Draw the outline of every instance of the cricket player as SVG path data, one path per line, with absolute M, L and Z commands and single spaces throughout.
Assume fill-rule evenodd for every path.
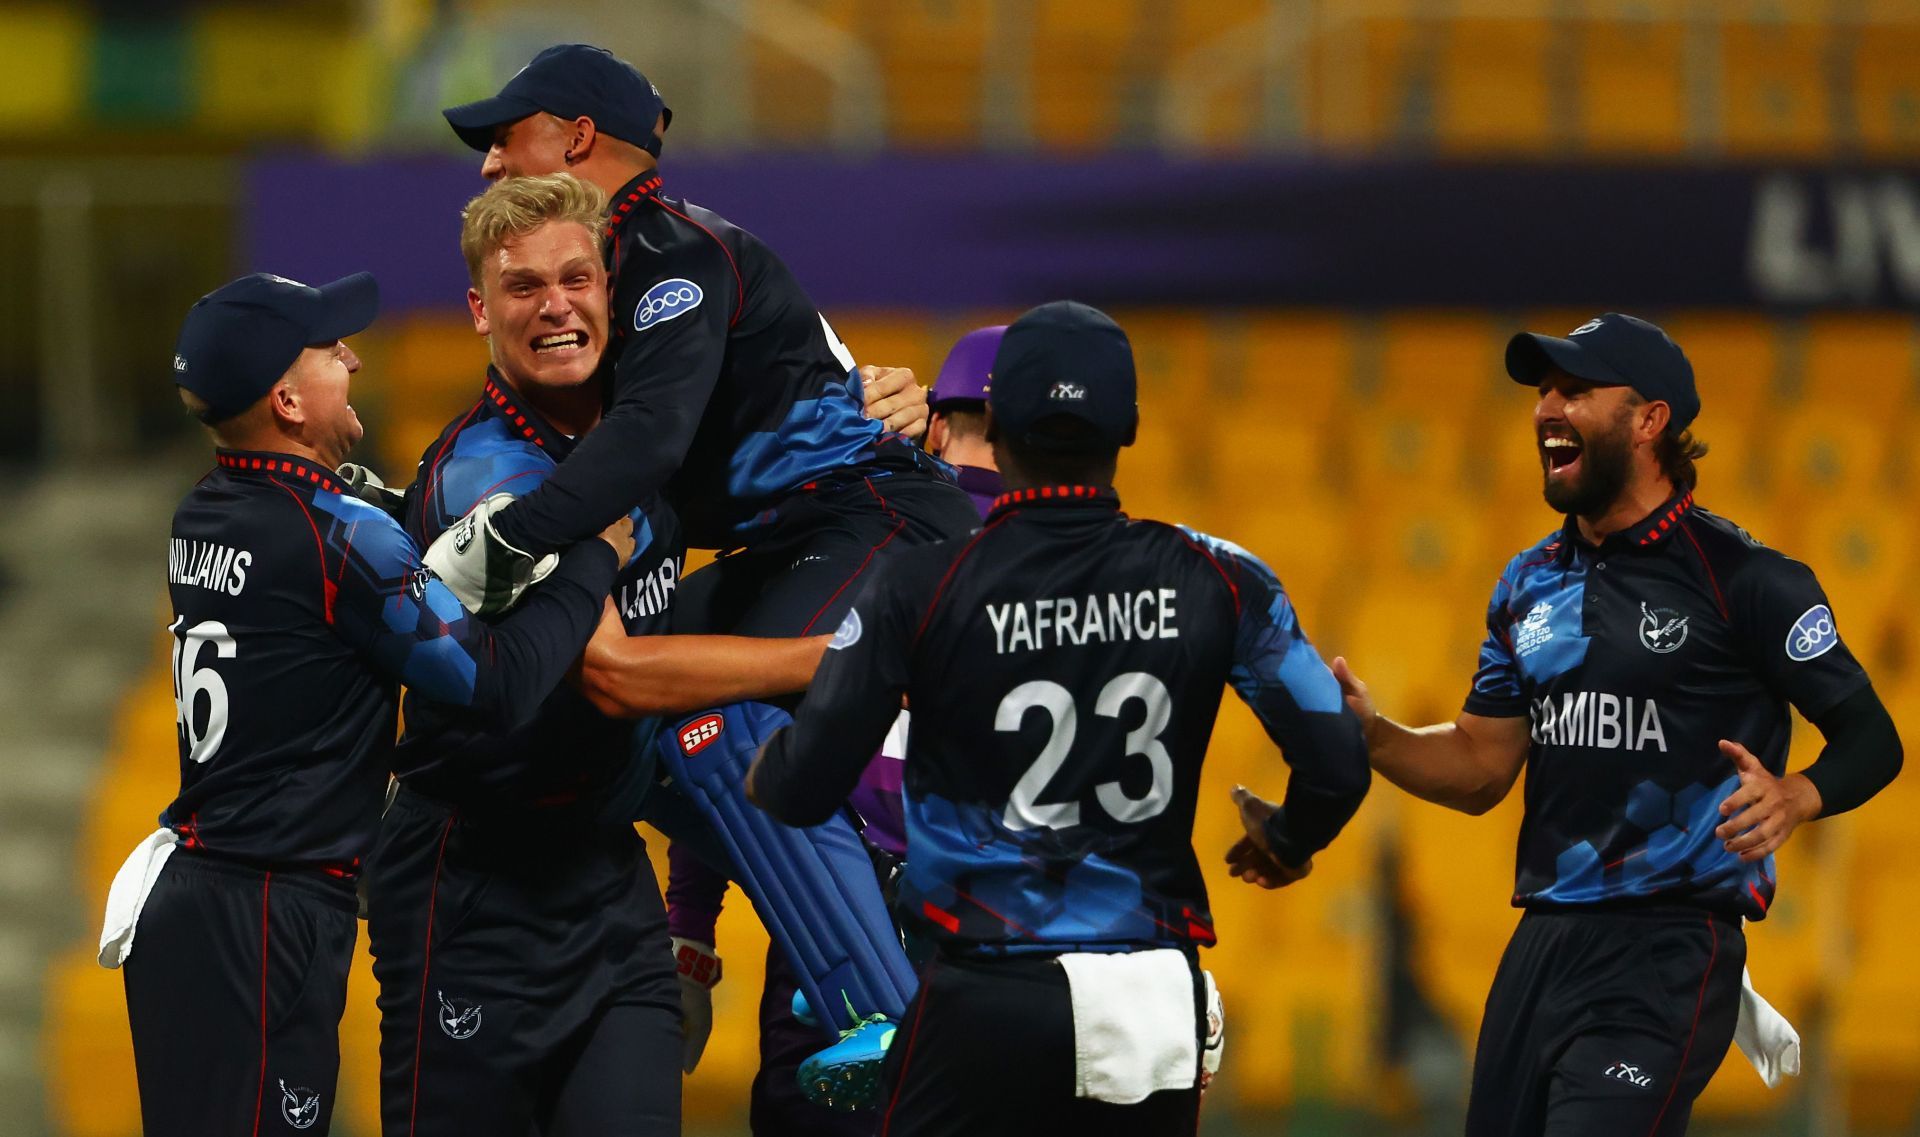
M 805 636 L 837 627 L 876 552 L 964 533 L 976 517 L 942 465 L 865 413 L 855 360 L 785 265 L 760 240 L 716 214 L 665 194 L 657 159 L 672 112 L 641 72 L 599 48 L 571 43 L 542 51 L 494 97 L 444 112 L 455 133 L 484 156 L 482 174 L 490 179 L 567 171 L 606 190 L 612 202 L 604 245 L 613 294 L 608 413 L 550 479 L 521 497 L 494 496 L 474 514 L 479 539 L 461 547 L 444 535 L 428 553 L 437 570 L 484 607 L 508 602 L 542 557 L 659 492 L 680 515 L 690 546 L 728 550 L 714 565 L 689 579 L 677 595 L 677 628 L 752 636 Z M 805 1112 L 793 1088 L 802 1053 L 766 1050 L 755 1102 L 782 1095 L 757 1113 Z M 742 818 L 738 777 L 709 760 L 710 778 L 678 777 L 682 787 L 712 787 L 700 800 L 714 818 Z M 899 1013 L 891 998 L 823 999 L 834 1026 L 851 1031 Z M 861 968 L 863 991 L 898 990 L 904 957 L 888 948 L 879 968 Z M 822 865 L 838 882 L 872 874 L 856 839 Z M 778 833 L 734 850 L 782 872 Z M 803 954 L 804 928 L 783 929 L 776 920 L 769 929 L 787 957 Z M 884 911 L 874 887 L 851 899 L 862 911 Z M 770 1123 L 792 1131 L 810 1122 Z M 694 755 L 666 753 L 669 764 Z
M 466 719 L 509 724 L 539 706 L 586 644 L 633 539 L 626 519 L 568 550 L 544 584 L 511 616 L 490 626 L 473 617 L 421 562 L 415 544 L 389 515 L 346 493 L 333 473 L 363 433 L 347 392 L 360 363 L 345 340 L 370 324 L 378 306 L 374 278 L 362 273 L 318 287 L 255 273 L 204 296 L 186 316 L 172 368 L 184 401 L 211 429 L 217 465 L 184 499 L 174 518 L 168 558 L 181 789 L 113 885 L 100 961 L 123 969 L 146 1134 L 259 1133 L 328 1128 L 338 1063 L 338 1032 L 356 929 L 354 888 L 377 825 L 392 755 L 400 683 Z
M 1190 1134 L 1196 1126 L 1206 997 L 1196 949 L 1214 942 L 1203 881 L 1190 843 L 1200 767 L 1223 688 L 1231 684 L 1254 709 L 1294 769 L 1282 808 L 1237 793 L 1259 870 L 1297 880 L 1358 807 L 1369 783 L 1359 729 L 1273 573 L 1244 550 L 1200 533 L 1121 515 L 1112 486 L 1119 448 L 1132 443 L 1137 424 L 1132 350 L 1122 330 L 1098 311 L 1066 301 L 1035 308 L 1008 327 L 992 363 L 988 433 L 1008 489 L 974 535 L 888 556 L 842 624 L 791 727 L 770 736 L 747 780 L 754 801 L 791 825 L 812 824 L 836 810 L 907 699 L 914 712 L 904 782 L 908 853 L 896 908 L 939 945 L 888 1062 L 894 1085 L 880 1132 L 891 1135 L 1014 1133 Z
M 660 894 L 632 819 L 635 780 L 651 783 L 651 764 L 636 763 L 631 719 L 804 689 L 825 641 L 665 635 L 685 557 L 678 519 L 657 496 L 632 514 L 638 551 L 617 576 L 607 618 L 582 660 L 581 689 L 560 686 L 532 722 L 512 731 L 487 730 L 411 693 L 396 762 L 400 785 L 367 866 L 368 924 L 381 989 L 383 1130 L 389 1135 L 492 1132 L 662 1135 L 679 1131 L 682 999 Z M 606 199 L 597 189 L 566 174 L 501 182 L 468 206 L 461 241 L 473 281 L 468 303 L 493 359 L 477 400 L 425 450 L 408 504 L 407 529 L 425 544 L 453 526 L 489 493 L 523 491 L 549 476 L 600 417 L 599 359 L 608 335 L 606 278 L 598 253 Z
M 986 437 L 986 395 L 991 379 L 992 360 L 1006 329 L 1004 324 L 970 330 L 957 341 L 942 364 L 929 399 L 930 419 L 926 441 L 927 449 L 954 468 L 957 483 L 971 498 L 983 519 L 1004 487 L 994 460 L 992 447 Z
M 1742 921 L 1764 919 L 1776 893 L 1773 854 L 1802 823 L 1857 808 L 1896 776 L 1903 754 L 1895 726 L 1845 642 L 1813 572 L 1695 503 L 1696 460 L 1706 452 L 1689 431 L 1701 406 L 1690 361 L 1658 326 L 1609 312 L 1560 337 L 1522 332 L 1507 345 L 1506 367 L 1513 380 L 1539 391 L 1533 417 L 1548 504 L 1566 515 L 1565 525 L 1510 561 L 1492 592 L 1480 662 L 1462 713 L 1454 722 L 1412 729 L 1382 716 L 1343 659 L 1334 662 L 1349 704 L 1365 724 L 1373 768 L 1413 795 L 1472 814 L 1493 808 L 1528 768 L 1513 903 L 1525 912 L 1493 980 L 1478 1044 L 1467 1129 L 1472 1137 L 1684 1134 L 1693 1102 L 1725 1056 L 1738 1016 L 1746 948 Z M 1812 765 L 1787 773 L 1791 705 L 1821 729 L 1827 744 Z

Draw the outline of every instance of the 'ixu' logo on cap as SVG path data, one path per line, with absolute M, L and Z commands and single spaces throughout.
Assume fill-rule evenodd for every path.
M 175 354 L 173 358 L 173 369 L 179 373 L 185 373 L 188 369 L 188 365 L 186 360 L 181 354 Z
M 1086 397 L 1087 391 L 1086 386 L 1066 381 L 1060 381 L 1053 384 L 1048 397 L 1052 400 L 1082 400 Z

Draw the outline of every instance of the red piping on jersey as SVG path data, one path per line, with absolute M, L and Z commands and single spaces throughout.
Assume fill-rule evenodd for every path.
M 884 1117 L 880 1137 L 888 1137 L 892 1116 L 910 1071 L 911 1061 L 921 1022 L 924 1016 L 930 993 L 929 981 L 934 964 L 930 961 L 921 974 L 919 988 L 919 1002 L 908 1030 L 906 1049 L 903 1058 L 900 1076 L 896 1083 Z
M 546 444 L 535 428 L 529 421 L 525 413 L 506 397 L 489 374 L 484 387 L 485 393 L 504 414 L 511 416 L 510 421 L 526 439 L 545 449 Z
M 1176 528 L 1175 532 L 1192 548 L 1206 558 L 1223 579 L 1230 591 L 1237 620 L 1242 614 L 1242 601 L 1237 586 L 1212 552 Z
M 881 542 L 871 548 L 854 573 L 847 578 L 821 606 L 801 631 L 802 635 L 812 634 L 814 625 L 852 583 L 862 575 L 876 554 L 894 539 L 906 527 L 906 518 L 899 518 L 895 526 Z M 888 516 L 899 517 L 874 486 L 871 479 L 863 479 L 870 493 L 878 502 Z
M 660 208 L 698 228 L 718 244 L 727 257 L 736 280 L 738 298 L 734 312 L 727 325 L 730 329 L 737 324 L 743 312 L 745 291 L 744 281 L 731 250 L 708 228 L 668 205 L 656 197 L 655 202 Z
M 257 1137 L 264 1100 L 264 1084 L 267 1070 L 268 1004 L 268 984 L 269 910 L 270 888 L 272 872 L 268 870 L 263 880 L 261 934 L 262 965 L 261 969 L 260 1032 L 260 1063 L 253 1134 Z
M 289 487 L 283 483 L 276 477 L 270 475 L 269 480 L 283 490 L 299 507 L 305 516 L 314 535 L 323 587 L 323 604 L 325 620 L 331 626 L 334 622 L 334 605 L 337 589 L 336 583 L 325 575 L 324 544 L 306 503 Z
M 1710 956 L 1702 980 L 1697 998 L 1695 1010 L 1687 1041 L 1670 1083 L 1668 1094 L 1648 1131 L 1648 1137 L 1652 1137 L 1658 1130 L 1670 1104 L 1686 1065 L 1696 1035 L 1707 986 L 1717 954 L 1718 939 L 1717 928 L 1713 916 L 1706 916 L 1711 938 Z
M 1691 532 L 1691 527 L 1683 517 L 1679 524 L 1679 530 L 1687 539 L 1699 557 L 1713 590 L 1722 619 L 1730 619 L 1729 609 L 1712 567 L 1703 549 Z
M 1098 487 L 1081 484 L 1044 486 L 1008 491 L 1002 494 L 991 503 L 989 513 L 1009 505 L 1028 504 L 1041 500 L 1064 499 L 1097 499 L 1103 496 L 1111 496 L 1111 492 Z
M 413 1072 L 411 1098 L 409 1104 L 409 1135 L 414 1134 L 417 1123 L 418 1087 L 422 1055 L 425 1003 L 430 977 L 430 966 L 434 911 L 437 904 L 437 890 L 443 864 L 445 848 L 455 817 L 450 815 L 444 825 L 438 850 L 430 893 L 423 953 L 418 1016 L 416 1026 L 416 1044 Z
M 1007 520 L 1010 513 L 993 519 L 974 535 L 955 558 L 939 582 L 915 633 L 913 647 L 916 649 L 948 584 L 962 562 L 984 536 Z
M 427 476 L 424 480 L 424 489 L 427 501 L 432 501 L 439 470 L 448 452 L 460 434 L 484 405 L 484 401 L 477 401 L 465 416 L 449 431 L 429 466 Z M 419 535 L 424 539 L 424 531 Z

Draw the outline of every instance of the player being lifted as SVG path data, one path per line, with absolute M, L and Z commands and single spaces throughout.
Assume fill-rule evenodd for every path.
M 1119 449 L 1133 441 L 1137 420 L 1132 350 L 1122 330 L 1086 306 L 1057 302 L 1030 311 L 1008 328 L 995 357 L 987 399 L 990 438 L 1008 490 L 973 536 L 888 556 L 842 624 L 791 727 L 768 740 L 748 779 L 754 800 L 790 825 L 810 825 L 835 812 L 907 698 L 914 718 L 904 771 L 908 854 L 896 906 L 939 945 L 888 1064 L 894 1083 L 885 1134 L 1041 1133 L 1191 1134 L 1200 1090 L 1204 994 L 1196 949 L 1215 941 L 1191 838 L 1200 767 L 1223 689 L 1230 684 L 1252 707 L 1294 768 L 1282 808 L 1237 792 L 1248 833 L 1234 859 L 1274 881 L 1297 879 L 1355 811 L 1369 784 L 1360 731 L 1271 570 L 1244 550 L 1200 533 L 1124 517 L 1111 487 Z M 1075 1046 L 1099 1036 L 1112 1046 Z
M 146 1134 L 256 1133 L 282 1126 L 327 1131 L 339 1058 L 338 1032 L 356 929 L 354 884 L 374 835 L 391 763 L 399 683 L 464 717 L 509 723 L 533 711 L 557 684 L 592 632 L 617 570 L 634 548 L 627 519 L 572 549 L 528 603 L 491 627 L 470 615 L 420 561 L 414 544 L 390 516 L 353 496 L 333 472 L 363 433 L 347 392 L 360 363 L 345 340 L 373 321 L 378 289 L 366 273 L 316 288 L 258 273 L 204 296 L 187 315 L 172 367 L 182 398 L 214 435 L 217 465 L 182 501 L 173 522 L 169 569 L 179 736 L 180 792 L 113 883 L 100 961 L 123 970 Z
M 1772 855 L 1800 823 L 1854 809 L 1887 784 L 1901 766 L 1901 745 L 1892 721 L 1844 642 L 1813 572 L 1694 503 L 1695 459 L 1706 453 L 1688 431 L 1701 406 L 1688 358 L 1657 326 L 1608 312 L 1562 338 L 1524 332 L 1510 340 L 1505 362 L 1512 379 L 1539 392 L 1533 416 L 1548 504 L 1566 515 L 1564 526 L 1509 561 L 1491 596 L 1479 668 L 1456 722 L 1409 729 L 1382 716 L 1343 659 L 1333 665 L 1365 726 L 1373 768 L 1413 795 L 1472 814 L 1493 808 L 1528 767 L 1513 903 L 1525 910 L 1493 981 L 1478 1043 L 1467 1127 L 1470 1136 L 1684 1134 L 1693 1102 L 1725 1056 L 1740 1010 L 1746 944 L 1741 920 L 1764 919 L 1777 887 Z M 1813 765 L 1787 774 L 1791 704 L 1820 729 L 1828 743 Z
M 543 557 L 659 492 L 676 509 L 692 546 L 733 550 L 680 587 L 676 625 L 689 630 L 757 636 L 802 636 L 837 626 L 876 550 L 962 534 L 976 522 L 968 502 L 939 464 L 865 415 L 854 360 L 784 264 L 761 242 L 723 217 L 665 194 L 656 159 L 672 113 L 644 75 L 600 48 L 565 44 L 542 52 L 494 97 L 445 112 L 461 139 L 486 154 L 481 172 L 489 178 L 568 171 L 608 192 L 612 202 L 604 245 L 613 298 L 606 416 L 545 483 L 516 501 L 495 495 L 474 514 L 480 539 L 459 545 L 451 531 L 429 550 L 429 563 L 475 603 L 503 604 Z M 886 966 L 855 968 L 853 1006 L 831 993 L 815 1001 L 845 1029 L 899 1009 L 889 995 L 912 977 L 896 949 L 880 944 Z M 680 778 L 724 831 L 723 817 L 756 829 L 761 819 L 738 802 L 738 774 L 723 759 L 738 733 L 703 754 L 704 769 Z M 783 873 L 790 850 L 760 856 L 761 845 L 782 846 L 788 834 L 741 832 L 733 851 L 737 871 Z M 873 874 L 857 841 L 823 854 L 822 871 L 851 887 L 858 873 Z M 773 967 L 798 954 L 805 931 L 773 919 L 769 930 L 791 950 L 771 958 Z M 804 1054 L 763 1053 L 763 1066 L 792 1070 Z M 800 976 L 803 986 L 838 985 L 835 976 Z M 794 1079 L 781 1075 L 755 1084 L 789 1090 Z M 858 896 L 877 903 L 877 884 L 867 884 Z
M 665 635 L 685 553 L 676 516 L 657 496 L 632 514 L 638 553 L 620 570 L 602 627 L 582 659 L 580 688 L 559 687 L 531 723 L 514 730 L 485 729 L 414 693 L 394 768 L 401 781 L 367 865 L 367 919 L 380 984 L 383 1129 L 395 1135 L 446 1130 L 667 1135 L 678 1131 L 682 1053 L 680 993 L 659 890 L 631 820 L 652 778 L 651 764 L 636 761 L 632 719 L 803 690 L 826 641 Z M 569 175 L 503 180 L 467 206 L 461 242 L 472 280 L 469 303 L 492 360 L 475 403 L 426 448 L 407 505 L 407 528 L 424 544 L 440 535 L 492 491 L 523 492 L 548 477 L 600 417 L 599 359 L 608 334 L 606 280 L 599 254 L 605 195 Z M 537 346 L 558 336 L 571 339 L 560 351 Z

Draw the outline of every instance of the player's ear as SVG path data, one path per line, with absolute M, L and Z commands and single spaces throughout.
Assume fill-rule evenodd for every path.
M 949 426 L 945 415 L 938 412 L 931 412 L 924 442 L 924 449 L 928 453 L 938 456 L 944 451 L 949 440 Z
M 1669 404 L 1663 401 L 1651 401 L 1641 408 L 1640 420 L 1641 434 L 1644 440 L 1650 442 L 1656 439 L 1665 432 L 1671 420 L 1671 410 Z
M 276 422 L 294 425 L 305 423 L 305 416 L 297 374 L 298 362 L 270 390 L 265 398 L 270 412 Z
M 586 116 L 580 116 L 571 125 L 566 157 L 568 165 L 574 165 L 584 161 L 591 156 L 597 137 L 597 129 L 592 119 Z
M 467 293 L 467 302 L 476 333 L 482 336 L 490 335 L 490 325 L 486 311 L 484 295 L 476 288 L 470 287 Z

